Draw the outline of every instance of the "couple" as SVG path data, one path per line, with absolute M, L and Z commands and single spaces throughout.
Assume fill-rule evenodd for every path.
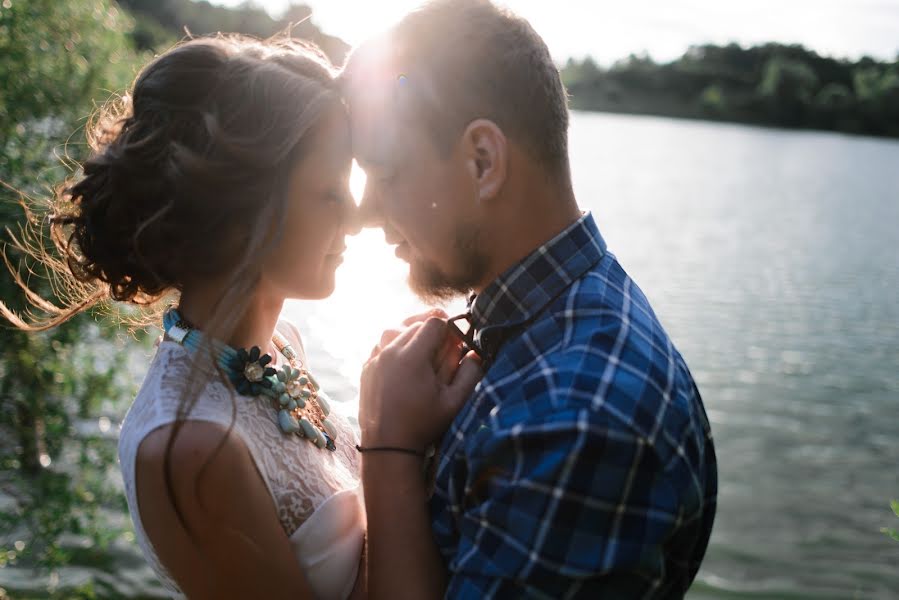
M 164 314 L 165 333 L 122 428 L 119 455 L 139 545 L 168 588 L 192 598 L 568 598 L 674 598 L 684 596 L 704 555 L 715 511 L 716 463 L 708 422 L 690 373 L 641 292 L 607 249 L 592 216 L 578 210 L 567 163 L 567 96 L 546 46 L 527 22 L 482 0 L 435 0 L 405 18 L 384 36 L 355 50 L 339 77 L 310 46 L 223 37 L 188 41 L 155 59 L 139 76 L 125 106 L 97 121 L 94 154 L 57 205 L 51 223 L 71 276 L 92 294 L 73 311 L 105 298 L 145 305 L 178 293 L 178 304 Z M 319 386 L 296 327 L 278 318 L 286 298 L 327 298 L 348 236 L 362 226 L 379 226 L 410 267 L 410 284 L 426 299 L 474 292 L 463 324 L 438 311 L 409 319 L 400 330 L 385 332 L 362 373 L 357 432 Z M 366 193 L 358 210 L 349 197 L 348 178 L 353 156 L 367 173 Z

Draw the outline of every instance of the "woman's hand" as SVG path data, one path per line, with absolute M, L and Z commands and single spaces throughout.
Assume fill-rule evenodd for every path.
M 382 334 L 380 341 L 373 349 L 370 355 L 370 360 L 378 355 L 383 348 L 401 334 L 404 329 L 416 323 L 423 322 L 432 317 L 447 319 L 449 318 L 448 314 L 440 308 L 432 308 L 424 312 L 416 314 L 405 319 L 402 323 L 402 328 L 394 328 L 385 330 Z
M 393 446 L 422 451 L 441 436 L 472 392 L 482 375 L 479 359 L 471 352 L 459 361 L 462 350 L 461 342 L 450 332 L 443 312 L 437 313 L 431 312 L 408 319 L 409 326 L 403 331 L 387 331 L 363 369 L 360 391 L 360 406 L 359 419 L 363 446 Z

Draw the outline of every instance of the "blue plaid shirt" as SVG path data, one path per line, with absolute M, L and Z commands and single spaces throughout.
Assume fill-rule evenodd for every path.
M 475 299 L 470 309 L 478 343 L 493 358 L 487 373 L 449 429 L 441 445 L 430 506 L 434 536 L 450 574 L 447 598 L 676 598 L 684 595 L 700 566 L 712 528 L 717 492 L 716 462 L 709 424 L 697 389 L 687 367 L 657 319 L 643 294 L 607 249 L 589 213 L 496 280 Z

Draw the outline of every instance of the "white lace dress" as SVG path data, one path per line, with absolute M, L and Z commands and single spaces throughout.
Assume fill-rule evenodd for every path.
M 357 439 L 351 424 L 332 407 L 332 421 L 338 429 L 337 451 L 329 453 L 298 437 L 288 438 L 278 428 L 276 412 L 269 403 L 258 398 L 239 396 L 215 378 L 211 378 L 202 391 L 188 419 L 220 424 L 228 428 L 232 421 L 232 396 L 237 407 L 232 430 L 246 445 L 274 501 L 280 522 L 317 598 L 346 598 L 351 592 L 355 582 L 364 539 L 365 519 L 361 495 L 359 462 L 355 447 Z M 184 596 L 160 562 L 142 526 L 135 488 L 135 462 L 140 443 L 151 431 L 175 421 L 183 387 L 192 367 L 192 359 L 187 350 L 175 342 L 163 341 L 159 346 L 140 390 L 123 422 L 119 443 L 119 455 L 127 499 L 138 542 L 146 558 L 165 586 L 177 597 Z M 277 328 L 297 349 L 301 347 L 296 327 L 281 321 Z

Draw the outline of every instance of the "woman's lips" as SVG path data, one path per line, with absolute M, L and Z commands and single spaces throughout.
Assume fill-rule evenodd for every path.
M 345 247 L 338 251 L 339 252 L 330 253 L 326 255 L 326 261 L 338 264 L 343 263 L 344 259 L 343 254 L 347 247 Z

